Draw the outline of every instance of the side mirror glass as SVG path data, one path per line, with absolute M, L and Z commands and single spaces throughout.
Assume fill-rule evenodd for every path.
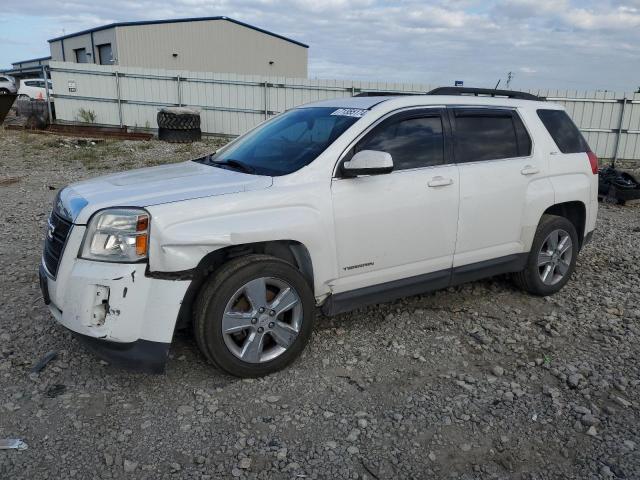
M 393 163 L 392 156 L 386 152 L 370 150 L 363 150 L 356 153 L 350 160 L 343 163 L 341 168 L 342 174 L 346 177 L 355 177 L 363 175 L 373 175 L 390 173 L 393 169 Z

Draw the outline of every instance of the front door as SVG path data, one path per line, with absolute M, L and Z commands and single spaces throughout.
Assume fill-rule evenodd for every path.
M 362 150 L 374 150 L 387 152 L 393 157 L 394 169 L 391 173 L 350 178 L 334 178 L 332 182 L 332 194 L 339 276 L 331 287 L 337 293 L 439 271 L 442 286 L 446 285 L 452 264 L 456 235 L 459 194 L 458 167 L 449 163 L 450 153 L 448 121 L 442 109 L 421 108 L 396 113 L 382 121 L 357 142 L 342 161 L 346 161 L 356 152 Z

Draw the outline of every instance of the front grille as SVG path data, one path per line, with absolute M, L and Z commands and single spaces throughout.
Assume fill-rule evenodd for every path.
M 48 272 L 55 277 L 57 273 L 60 261 L 72 224 L 56 214 L 52 213 L 48 221 L 47 232 L 45 238 L 43 257 L 44 264 Z

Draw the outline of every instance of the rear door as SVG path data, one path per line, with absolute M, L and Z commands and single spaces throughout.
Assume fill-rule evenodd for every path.
M 451 163 L 449 125 L 445 110 L 440 108 L 420 108 L 393 114 L 374 127 L 360 139 L 340 161 L 346 161 L 356 152 L 362 150 L 384 151 L 391 154 L 395 167 L 391 173 L 350 178 L 333 178 L 332 191 L 339 275 L 332 287 L 336 293 L 434 272 L 439 274 L 428 279 L 442 287 L 448 284 L 455 244 L 458 210 L 458 168 Z
M 460 207 L 458 231 L 453 268 L 496 259 L 508 260 L 525 251 L 523 229 L 530 228 L 525 221 L 525 211 L 530 200 L 528 196 L 535 195 L 535 182 L 546 177 L 548 167 L 544 156 L 533 149 L 531 138 L 517 111 L 511 108 L 479 108 L 453 107 L 449 109 L 453 129 L 455 158 L 460 174 Z

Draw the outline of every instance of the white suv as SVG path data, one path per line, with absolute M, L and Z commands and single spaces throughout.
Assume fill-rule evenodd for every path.
M 488 91 L 504 97 L 459 94 L 483 91 L 442 89 L 423 96 L 368 96 L 328 100 L 295 108 L 270 119 L 211 155 L 187 162 L 120 173 L 70 185 L 59 193 L 50 218 L 40 273 L 43 295 L 55 318 L 113 364 L 162 372 L 175 328 L 192 325 L 198 345 L 207 359 L 223 370 L 237 376 L 261 376 L 286 366 L 300 354 L 311 335 L 317 306 L 327 315 L 499 274 L 511 273 L 519 286 L 535 295 L 550 295 L 563 288 L 574 270 L 578 253 L 595 228 L 597 209 L 597 160 L 562 107 L 523 93 Z
M 28 80 L 23 80 L 18 91 L 19 97 L 36 100 L 46 100 L 47 97 L 46 92 L 45 79 L 30 79 Z M 52 82 L 48 79 L 48 88 L 51 95 L 52 92 Z
M 17 88 L 13 77 L 6 75 L 0 75 L 0 95 L 13 94 L 17 93 Z

